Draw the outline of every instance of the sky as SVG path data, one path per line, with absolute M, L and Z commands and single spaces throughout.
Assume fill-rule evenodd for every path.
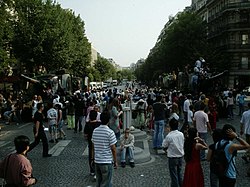
M 135 63 L 141 58 L 146 59 L 150 51 L 154 46 L 160 33 L 164 26 L 168 21 L 169 16 L 175 16 L 179 11 L 183 11 L 185 7 L 191 5 L 191 0 L 55 0 L 64 8 L 69 8 L 73 10 L 77 16 L 79 13 L 85 24 L 86 35 L 92 45 L 100 54 L 102 56 L 106 58 L 111 58 L 118 64 L 123 67 L 130 66 L 131 63 Z

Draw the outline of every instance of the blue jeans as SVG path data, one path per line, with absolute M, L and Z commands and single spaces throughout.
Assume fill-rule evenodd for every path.
M 160 121 L 155 121 L 154 124 L 154 131 L 153 146 L 155 148 L 160 148 L 162 147 L 162 143 L 164 138 L 163 132 L 164 128 L 164 120 L 158 120 Z
M 96 187 L 112 187 L 112 181 L 113 165 L 111 164 L 103 164 L 95 163 L 95 170 L 97 179 L 96 183 Z
M 200 133 L 199 131 L 199 137 L 204 140 L 205 144 L 207 141 L 207 133 Z M 205 150 L 200 150 L 200 158 L 201 160 L 205 160 L 206 159 Z
M 80 133 L 82 130 L 82 121 L 84 118 L 84 116 L 79 116 L 75 115 L 75 127 L 74 131 L 77 132 L 77 128 L 79 131 Z M 79 129 L 78 129 L 78 125 L 79 125 Z
M 12 112 L 13 111 L 5 111 L 4 113 L 4 117 L 8 119 L 9 120 L 10 120 Z
M 245 110 L 244 105 L 244 103 L 242 104 L 243 103 L 239 103 L 239 115 L 240 117 Z
M 126 162 L 126 153 L 128 153 L 129 161 L 130 162 L 134 162 L 134 148 L 132 147 L 128 147 L 121 150 L 121 162 Z
M 183 161 L 182 157 L 178 158 L 168 158 L 169 160 L 169 169 L 171 180 L 171 187 L 181 187 L 182 185 L 182 176 L 181 172 L 182 166 L 182 159 Z

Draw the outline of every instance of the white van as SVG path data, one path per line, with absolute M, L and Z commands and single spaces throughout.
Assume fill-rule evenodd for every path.
M 117 86 L 118 85 L 118 81 L 117 80 L 113 80 L 112 82 L 113 86 Z
M 90 82 L 89 84 L 91 89 L 94 90 L 92 89 L 97 89 L 97 83 L 95 82 Z

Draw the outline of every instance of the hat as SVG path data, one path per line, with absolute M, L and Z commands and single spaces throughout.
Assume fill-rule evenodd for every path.
M 145 100 L 141 99 L 137 102 L 145 102 L 143 101 Z
M 134 126 L 130 126 L 130 130 L 133 131 L 135 130 L 135 127 Z

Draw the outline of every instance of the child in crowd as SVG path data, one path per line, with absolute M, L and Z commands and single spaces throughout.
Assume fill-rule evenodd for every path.
M 56 128 L 57 130 L 57 124 L 58 116 L 57 111 L 54 107 L 53 109 L 53 105 L 54 104 L 50 103 L 48 105 L 50 109 L 47 111 L 47 115 L 49 128 L 49 132 L 51 136 L 51 140 L 49 142 L 51 143 L 58 142 Z
M 56 104 L 55 107 L 57 110 L 58 117 L 57 120 L 59 134 L 59 138 L 57 139 L 66 139 L 66 135 L 62 128 L 64 123 L 62 111 L 61 105 L 60 104 Z

